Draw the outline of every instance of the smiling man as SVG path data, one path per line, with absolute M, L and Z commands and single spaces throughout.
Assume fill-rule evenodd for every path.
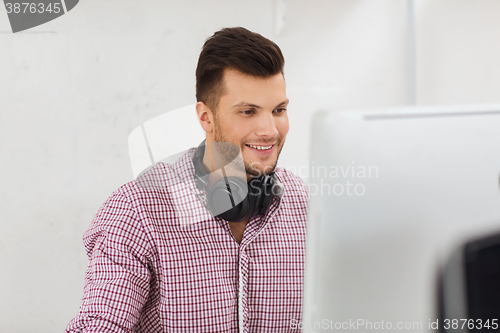
M 98 212 L 83 239 L 90 261 L 85 278 L 84 295 L 79 315 L 68 324 L 67 332 L 295 332 L 293 323 L 301 322 L 303 276 L 308 192 L 305 184 L 301 179 L 276 165 L 289 129 L 287 109 L 288 103 L 283 72 L 284 59 L 278 45 L 260 35 L 240 27 L 221 29 L 206 41 L 200 55 L 196 72 L 197 117 L 206 134 L 206 140 L 197 148 L 192 148 L 173 165 L 159 163 L 135 181 L 126 184 L 112 194 Z M 243 179 L 226 174 L 231 167 L 213 165 L 216 155 L 229 161 L 235 156 L 242 156 Z M 216 213 L 215 207 L 221 192 L 231 207 Z M 206 179 L 220 171 L 222 175 L 214 182 Z M 143 184 L 156 184 L 153 188 Z
M 242 152 L 246 171 L 249 177 L 268 174 L 275 169 L 280 152 L 283 147 L 285 139 L 289 129 L 287 110 L 288 100 L 286 95 L 284 78 L 282 72 L 266 77 L 256 77 L 229 67 L 223 70 L 222 86 L 225 88 L 219 98 L 218 106 L 209 108 L 203 101 L 198 102 L 197 109 L 199 120 L 207 135 L 207 143 L 214 142 L 232 142 L 238 145 Z

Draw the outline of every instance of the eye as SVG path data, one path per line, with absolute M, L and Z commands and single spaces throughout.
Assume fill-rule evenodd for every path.
M 277 108 L 279 109 L 275 109 L 275 113 L 280 114 L 284 113 L 286 110 L 286 108 Z
M 245 110 L 240 112 L 245 115 L 250 115 L 255 113 L 255 110 Z

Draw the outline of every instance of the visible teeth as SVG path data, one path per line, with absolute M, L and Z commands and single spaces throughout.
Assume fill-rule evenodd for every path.
M 260 150 L 267 150 L 271 148 L 272 148 L 272 144 L 271 146 L 264 147 L 266 146 L 259 146 L 247 145 L 250 147 Z

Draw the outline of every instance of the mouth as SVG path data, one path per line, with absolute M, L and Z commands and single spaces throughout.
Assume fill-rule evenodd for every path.
M 259 154 L 263 155 L 267 155 L 271 154 L 274 150 L 275 144 L 269 145 L 256 145 L 244 144 L 248 147 L 253 151 Z
M 265 146 L 259 145 L 254 145 L 246 144 L 246 146 L 259 150 L 266 150 L 271 149 L 274 145 Z

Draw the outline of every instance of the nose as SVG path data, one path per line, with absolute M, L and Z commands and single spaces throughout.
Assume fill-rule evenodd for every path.
M 278 131 L 276 126 L 274 117 L 272 113 L 268 114 L 269 113 L 261 113 L 261 117 L 259 117 L 258 122 L 258 126 L 256 131 L 256 135 L 261 137 L 272 138 L 278 135 Z

